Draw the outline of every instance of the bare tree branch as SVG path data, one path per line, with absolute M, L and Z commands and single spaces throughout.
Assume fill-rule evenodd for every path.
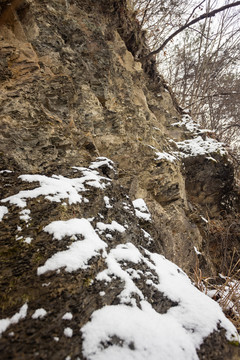
M 182 109 L 185 110 L 189 108 L 193 105 L 203 100 L 204 99 L 216 97 L 225 96 L 240 95 L 240 93 L 238 92 L 228 92 L 224 93 L 220 93 L 208 95 L 202 96 L 198 96 L 198 100 L 195 101 L 189 104 Z
M 228 4 L 216 9 L 209 12 L 205 13 L 189 22 L 182 26 L 177 30 L 170 35 L 162 44 L 162 45 L 155 50 L 151 52 L 146 56 L 141 59 L 146 59 L 160 52 L 173 38 L 184 30 L 188 28 L 194 24 L 206 18 L 214 17 L 216 14 L 232 7 L 240 6 L 240 1 L 236 1 L 236 2 Z

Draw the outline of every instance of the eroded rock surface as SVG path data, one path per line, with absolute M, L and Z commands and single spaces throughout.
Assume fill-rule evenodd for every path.
M 1 173 L 0 208 L 2 320 L 2 335 L 0 348 L 6 359 L 78 359 L 117 358 L 110 352 L 116 350 L 125 358 L 147 356 L 152 359 L 162 350 L 164 360 L 173 358 L 168 348 L 174 342 L 177 359 L 205 359 L 211 347 L 211 359 L 219 359 L 219 342 L 224 343 L 222 351 L 225 358 L 237 356 L 225 339 L 225 328 L 229 340 L 234 331 L 215 303 L 194 289 L 180 267 L 189 275 L 194 272 L 197 256 L 205 274 L 215 274 L 219 269 L 209 255 L 209 245 L 205 235 L 206 217 L 217 217 L 225 211 L 230 211 L 237 196 L 234 190 L 233 168 L 222 145 L 194 124 L 189 116 L 181 114 L 171 93 L 157 73 L 153 62 L 139 62 L 138 57 L 148 51 L 138 25 L 125 1 L 61 0 L 46 1 L 0 1 L 0 169 Z M 143 332 L 134 340 L 135 327 L 129 332 L 119 325 L 115 332 L 107 320 L 109 316 L 119 322 L 119 312 L 134 324 L 137 317 L 141 328 L 145 324 L 150 335 L 154 333 L 151 321 L 160 329 L 158 335 L 142 349 L 140 344 L 147 334 Z M 164 286 L 164 276 L 186 285 L 193 297 L 205 299 L 198 310 L 192 311 L 184 299 Z M 161 337 L 161 325 L 178 328 L 176 339 L 168 343 L 166 333 L 163 348 L 157 348 Z M 91 327 L 99 330 L 99 321 L 106 316 L 105 336 L 91 338 Z M 206 318 L 197 315 L 212 307 L 214 316 L 210 327 Z M 162 255 L 177 264 L 173 264 L 163 259 Z M 180 319 L 184 311 L 190 314 Z

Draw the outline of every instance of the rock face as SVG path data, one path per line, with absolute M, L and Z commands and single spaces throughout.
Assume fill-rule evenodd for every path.
M 207 235 L 206 218 L 219 220 L 222 213 L 230 213 L 238 201 L 234 188 L 233 168 L 222 145 L 196 126 L 188 115 L 182 115 L 172 94 L 156 71 L 153 61 L 137 61 L 147 50 L 143 35 L 126 1 L 62 0 L 31 0 L 25 1 L 0 1 L 0 164 L 1 186 L 0 194 L 1 278 L 2 308 L 0 324 L 0 349 L 6 359 L 146 359 L 238 359 L 238 352 L 228 343 L 235 330 L 222 313 L 217 304 L 194 288 L 179 266 L 189 275 L 193 274 L 197 261 L 205 274 L 214 275 L 220 269 Z

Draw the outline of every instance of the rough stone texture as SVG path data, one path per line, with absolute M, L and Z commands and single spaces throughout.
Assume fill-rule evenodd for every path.
M 51 291 L 46 287 L 40 285 L 36 271 L 54 252 L 67 248 L 68 243 L 49 242 L 49 236 L 41 230 L 50 222 L 59 219 L 65 220 L 74 217 L 94 217 L 97 223 L 103 214 L 107 223 L 114 218 L 129 225 L 127 239 L 121 239 L 124 243 L 130 240 L 139 245 L 140 229 L 134 217 L 124 211 L 122 203 L 128 193 L 130 199 L 143 198 L 147 204 L 153 219 L 152 223 L 142 222 L 142 226 L 155 240 L 155 244 L 149 244 L 149 250 L 161 253 L 191 274 L 195 268 L 196 256 L 194 246 L 202 252 L 201 263 L 206 274 L 215 274 L 217 270 L 209 255 L 209 245 L 204 237 L 204 224 L 199 215 L 217 217 L 221 211 L 229 208 L 234 186 L 233 169 L 227 158 L 213 153 L 216 163 L 203 156 L 187 158 L 183 161 L 170 162 L 163 159 L 157 161 L 155 152 L 176 150 L 168 140 L 181 141 L 188 137 L 184 128 L 170 126 L 182 117 L 171 93 L 155 70 L 155 62 L 141 62 L 134 59 L 147 51 L 137 22 L 126 7 L 125 1 L 30 0 L 13 2 L 9 11 L 7 1 L 0 1 L 0 170 L 8 169 L 14 173 L 1 173 L 1 199 L 27 188 L 17 176 L 26 173 L 33 173 L 69 175 L 72 166 L 83 166 L 99 156 L 105 156 L 113 160 L 118 166 L 118 175 L 113 176 L 113 184 L 107 196 L 115 199 L 114 213 L 105 209 L 100 192 L 89 192 L 93 205 L 69 206 L 67 213 L 62 205 L 30 200 L 32 221 L 29 228 L 22 220 L 22 236 L 26 237 L 30 232 L 36 236 L 31 246 L 16 240 L 19 210 L 13 204 L 7 222 L 0 222 L 2 268 L 1 277 L 2 309 L 1 318 L 12 316 L 27 298 L 32 308 L 37 308 L 43 297 L 53 310 L 50 315 L 55 322 L 44 319 L 36 325 L 32 319 L 18 324 L 13 338 L 4 333 L 0 349 L 6 359 L 61 359 L 68 353 L 77 356 L 81 350 L 81 343 L 76 339 L 70 347 L 67 338 L 53 345 L 45 330 L 57 336 L 64 328 L 60 319 L 63 312 L 68 309 L 78 314 L 72 329 L 77 329 L 86 323 L 93 311 L 105 304 L 114 304 L 122 286 L 116 280 L 116 287 L 112 286 L 103 300 L 99 295 L 99 285 L 89 287 L 89 281 L 104 267 L 100 260 L 92 264 L 88 274 L 79 272 L 75 274 L 62 273 L 57 277 L 51 273 L 40 282 L 51 281 Z M 174 305 L 165 300 L 162 294 L 158 294 L 159 303 L 156 302 L 156 294 L 143 289 L 159 313 Z M 212 359 L 220 359 L 218 351 L 213 350 Z M 228 354 L 228 345 L 221 351 Z M 201 350 L 200 354 L 205 359 L 205 350 Z M 206 345 L 214 348 L 213 341 Z

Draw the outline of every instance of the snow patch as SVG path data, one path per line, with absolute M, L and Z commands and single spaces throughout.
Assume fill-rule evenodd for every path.
M 215 330 L 217 330 L 219 324 L 226 329 L 226 335 L 229 340 L 239 339 L 234 326 L 224 315 L 218 304 L 194 287 L 185 273 L 177 266 L 160 255 L 144 250 L 144 256 L 132 243 L 119 245 L 110 251 L 106 258 L 107 269 L 98 274 L 97 279 L 108 282 L 117 277 L 124 281 L 124 288 L 120 295 L 120 305 L 106 306 L 94 312 L 89 322 L 81 329 L 83 336 L 83 354 L 88 360 L 133 359 L 144 359 L 156 360 L 161 353 L 161 359 L 168 360 L 176 359 L 181 360 L 189 359 L 193 360 L 198 359 L 197 350 L 205 338 Z M 144 263 L 149 270 L 140 273 L 144 276 L 148 273 L 155 280 L 146 279 L 146 283 L 149 287 L 153 287 L 177 304 L 171 307 L 165 314 L 159 314 L 144 297 L 141 291 L 133 281 L 137 272 L 133 268 L 123 269 L 127 261 L 136 264 Z M 111 346 L 111 338 L 115 338 L 114 343 Z M 136 295 L 140 301 L 137 306 Z
M 147 242 L 147 246 L 148 245 L 153 242 L 153 240 L 151 236 L 148 232 L 143 229 L 141 229 L 143 233 L 144 237 L 144 238 L 148 240 Z
M 26 303 L 19 309 L 21 310 L 10 318 L 2 319 L 0 321 L 0 338 L 2 334 L 10 325 L 18 323 L 18 322 L 26 317 L 27 313 L 28 306 Z
M 40 318 L 40 319 L 47 315 L 47 313 L 45 309 L 41 308 L 40 308 L 36 310 L 35 310 L 34 314 L 32 316 L 33 319 L 37 319 Z
M 116 248 L 111 250 L 107 256 L 105 261 L 107 266 L 107 268 L 97 275 L 96 279 L 101 281 L 105 281 L 107 282 L 111 281 L 111 278 L 117 277 L 121 279 L 125 284 L 124 289 L 119 296 L 121 303 L 128 303 L 135 304 L 135 300 L 131 296 L 133 293 L 138 295 L 142 300 L 144 297 L 142 292 L 137 288 L 132 279 L 130 274 L 122 269 L 121 264 L 118 262 L 125 261 L 129 261 L 135 263 L 141 262 L 141 255 L 138 249 L 131 243 L 121 244 L 116 247 Z
M 79 178 L 69 178 L 59 175 L 52 175 L 52 177 L 48 177 L 44 175 L 21 175 L 19 178 L 24 181 L 29 182 L 39 182 L 40 186 L 35 188 L 31 190 L 21 190 L 18 194 L 12 195 L 0 201 L 5 202 L 9 202 L 19 207 L 23 208 L 27 206 L 26 200 L 36 198 L 40 196 L 44 196 L 48 200 L 52 202 L 60 202 L 64 199 L 68 199 L 69 205 L 83 202 L 82 201 L 82 196 L 79 192 L 87 191 L 86 186 L 89 186 L 101 189 L 105 189 L 110 183 L 111 179 L 99 175 L 98 171 L 94 170 L 91 168 L 77 167 L 73 167 L 77 171 L 82 171 L 83 176 Z
M 5 214 L 6 215 L 8 212 L 8 208 L 4 206 L 0 206 L 0 220 L 1 222 Z
M 154 360 L 159 359 L 166 360 L 170 360 L 174 359 L 183 360 L 189 359 L 194 360 L 198 359 L 196 351 L 192 342 L 186 331 L 172 318 L 166 315 L 160 315 L 145 301 L 141 302 L 142 309 L 135 307 L 131 307 L 124 305 L 106 306 L 99 310 L 93 313 L 91 321 L 82 328 L 83 338 L 83 354 L 87 359 L 96 360 L 105 360 L 109 359 L 120 360 L 124 359 L 131 360 Z M 120 339 L 120 344 L 109 347 L 104 347 L 112 337 L 116 337 Z
M 106 166 L 113 170 L 114 170 L 114 162 L 111 160 L 105 157 L 98 157 L 95 162 L 92 162 L 89 167 L 91 169 L 96 169 L 103 166 Z
M 186 114 L 187 115 L 183 115 L 181 120 L 178 122 L 172 124 L 172 126 L 175 126 L 180 127 L 185 126 L 188 131 L 194 134 L 207 133 L 212 133 L 213 131 L 209 129 L 201 129 L 199 125 L 193 121 L 193 120 L 190 116 Z
M 73 334 L 73 330 L 69 327 L 68 327 L 64 329 L 64 335 L 67 337 L 71 338 Z
M 24 241 L 25 243 L 30 244 L 33 239 L 31 237 L 27 237 Z
M 20 219 L 25 221 L 27 223 L 31 218 L 29 214 L 30 214 L 30 210 L 28 209 L 22 209 L 24 210 L 20 211 Z
M 196 247 L 194 245 L 194 250 L 197 255 L 202 255 L 202 253 L 198 251 Z
M 151 215 L 145 202 L 142 198 L 138 198 L 140 199 L 137 199 L 132 202 L 135 210 L 135 213 L 137 217 L 146 221 L 150 221 L 151 219 Z
M 126 230 L 124 227 L 115 221 L 111 221 L 113 222 L 110 224 L 106 224 L 102 222 L 98 222 L 96 225 L 97 228 L 102 232 L 108 230 L 112 232 L 117 231 L 122 233 L 123 232 Z
M 88 220 L 83 218 L 79 219 L 76 218 L 65 221 L 55 221 L 46 226 L 43 230 L 51 234 L 52 234 L 54 239 L 60 240 L 67 236 L 79 235 L 83 237 L 83 240 L 73 242 L 70 246 L 68 250 L 58 252 L 48 259 L 43 266 L 39 267 L 37 271 L 38 275 L 44 274 L 46 272 L 52 270 L 56 270 L 65 267 L 65 270 L 69 272 L 75 271 L 79 269 L 86 269 L 88 266 L 88 261 L 94 256 L 98 256 L 100 251 L 104 251 L 107 246 L 105 242 L 101 240 L 94 230 L 92 226 Z
M 63 320 L 72 320 L 73 316 L 71 312 L 66 312 L 68 313 L 65 313 L 62 317 Z
M 105 196 L 104 195 L 104 199 L 103 197 L 105 204 L 106 208 L 114 208 L 112 207 L 114 206 L 110 205 L 110 201 L 109 197 Z
M 222 155 L 226 154 L 226 150 L 224 148 L 224 144 L 213 139 L 208 137 L 207 136 L 205 140 L 200 136 L 198 136 L 198 137 L 180 142 L 175 142 L 176 145 L 181 152 L 180 156 L 185 157 L 203 155 L 208 155 L 212 153 L 216 153 L 218 152 L 221 156 Z
M 14 171 L 6 170 L 2 170 L 1 169 L 0 174 L 5 173 L 12 173 Z
M 178 159 L 174 156 L 166 152 L 157 152 L 155 153 L 157 157 L 156 159 L 157 161 L 161 160 L 165 160 L 171 162 L 173 162 L 177 160 Z

